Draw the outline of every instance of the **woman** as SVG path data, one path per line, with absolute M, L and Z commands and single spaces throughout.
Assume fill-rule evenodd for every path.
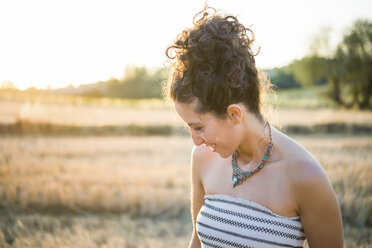
M 269 124 L 261 112 L 261 93 L 264 87 L 260 85 L 259 75 L 255 65 L 254 55 L 251 49 L 254 37 L 250 29 L 245 28 L 235 17 L 218 15 L 213 9 L 207 7 L 194 17 L 194 27 L 184 30 L 167 50 L 167 55 L 173 62 L 174 70 L 165 89 L 168 96 L 174 103 L 175 110 L 188 126 L 195 146 L 192 152 L 192 215 L 194 230 L 190 247 L 303 247 L 306 238 L 310 247 L 343 247 L 341 215 L 334 192 L 322 167 L 304 147 Z

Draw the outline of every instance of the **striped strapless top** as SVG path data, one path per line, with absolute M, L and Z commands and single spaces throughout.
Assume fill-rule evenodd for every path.
M 286 217 L 276 214 L 269 209 L 255 202 L 226 195 L 204 195 L 204 203 L 197 217 L 197 221 L 196 225 L 199 238 L 204 248 L 214 247 L 215 248 L 235 247 L 244 248 L 252 248 L 293 247 L 303 247 L 306 237 L 299 217 Z

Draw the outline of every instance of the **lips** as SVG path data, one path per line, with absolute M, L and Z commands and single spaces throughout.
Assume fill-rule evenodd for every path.
M 216 147 L 215 149 L 216 145 L 217 144 L 209 145 L 204 143 L 203 145 L 208 147 L 214 152 L 216 151 Z

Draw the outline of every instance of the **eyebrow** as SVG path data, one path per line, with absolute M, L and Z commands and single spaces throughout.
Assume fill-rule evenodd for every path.
M 190 126 L 193 126 L 199 123 L 197 122 L 192 122 L 190 123 L 186 123 Z

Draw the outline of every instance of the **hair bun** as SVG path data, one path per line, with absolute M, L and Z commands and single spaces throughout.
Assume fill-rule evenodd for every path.
M 251 49 L 254 41 L 254 33 L 248 28 L 241 24 L 235 16 L 216 14 L 216 10 L 204 5 L 204 9 L 196 14 L 193 20 L 194 26 L 183 31 L 172 45 L 167 48 L 166 53 L 168 58 L 174 61 L 174 70 L 171 79 L 168 83 L 168 90 L 171 100 L 185 103 L 190 102 L 197 98 L 200 103 L 200 112 L 212 112 L 220 116 L 225 115 L 227 106 L 233 103 L 238 103 L 242 102 L 254 113 L 260 115 L 260 107 L 261 103 L 260 96 L 261 90 L 258 75 L 258 71 L 255 65 L 254 55 Z

